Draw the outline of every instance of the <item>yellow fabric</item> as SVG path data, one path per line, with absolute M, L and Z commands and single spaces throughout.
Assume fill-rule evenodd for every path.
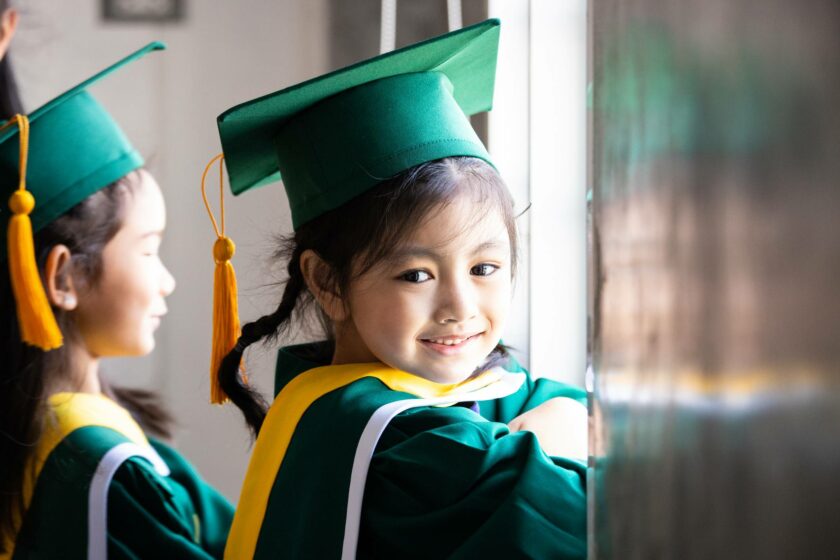
M 238 314 L 237 282 L 233 266 L 230 261 L 235 251 L 235 246 L 232 240 L 225 236 L 225 224 L 223 172 L 224 154 L 217 154 L 207 165 L 201 178 L 201 188 L 203 200 L 217 237 L 213 250 L 215 262 L 213 308 L 213 327 L 210 369 L 210 403 L 221 404 L 229 400 L 218 382 L 218 369 L 223 359 L 235 346 L 240 334 L 240 324 Z M 219 164 L 220 190 L 220 228 L 214 217 L 207 197 L 205 185 L 207 173 L 217 160 Z M 243 382 L 247 381 L 243 370 Z
M 13 214 L 9 220 L 7 237 L 8 247 L 8 265 L 16 303 L 19 327 L 22 341 L 46 351 L 60 347 L 63 341 L 61 333 L 44 290 L 35 257 L 32 223 L 29 215 L 35 207 L 34 197 L 26 189 L 26 175 L 29 139 L 29 122 L 26 116 L 18 114 L 1 126 L 0 131 L 13 125 L 19 128 L 19 185 L 8 202 Z
M 24 508 L 28 507 L 37 481 L 44 464 L 51 453 L 66 437 L 77 429 L 89 426 L 99 426 L 115 430 L 136 444 L 148 446 L 148 440 L 140 427 L 128 412 L 112 400 L 100 394 L 78 393 L 56 393 L 48 399 L 50 408 L 42 436 L 39 441 L 24 478 Z M 8 554 L 0 554 L 0 560 L 9 560 L 13 555 L 15 545 L 7 543 Z
M 285 386 L 277 396 L 264 421 L 260 434 L 255 443 L 251 461 L 247 471 L 225 551 L 225 559 L 249 558 L 253 557 L 266 509 L 270 492 L 296 427 L 306 410 L 321 396 L 365 377 L 376 377 L 392 390 L 404 392 L 423 398 L 430 398 L 467 393 L 487 386 L 501 379 L 501 374 L 492 370 L 458 384 L 439 384 L 405 372 L 389 368 L 380 362 L 319 367 L 309 370 L 296 377 Z

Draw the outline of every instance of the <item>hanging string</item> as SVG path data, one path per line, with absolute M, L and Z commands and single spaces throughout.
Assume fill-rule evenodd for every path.
M 382 0 L 381 4 L 380 49 L 380 54 L 389 52 L 395 49 L 396 45 L 397 9 L 397 0 Z
M 224 154 L 217 154 L 207 165 L 202 175 L 201 184 L 202 197 L 217 238 L 212 249 L 215 263 L 214 282 L 212 344 L 210 366 L 210 403 L 221 404 L 229 400 L 218 382 L 218 368 L 225 356 L 234 348 L 241 332 L 238 313 L 237 286 L 235 272 L 231 260 L 235 252 L 235 243 L 225 235 L 224 187 L 223 172 Z M 213 214 L 206 192 L 206 178 L 210 169 L 218 160 L 219 166 L 220 208 L 220 219 L 218 224 Z M 247 384 L 247 378 L 244 373 L 244 368 L 240 365 L 243 381 Z
M 459 29 L 463 27 L 462 14 L 462 4 L 461 0 L 447 0 L 447 12 L 448 30 L 451 32 Z
M 380 55 L 391 51 L 396 48 L 397 15 L 397 0 L 381 0 L 380 35 Z M 447 23 L 449 32 L 463 28 L 462 5 L 461 0 L 447 0 Z
M 12 286 L 16 303 L 18 322 L 22 341 L 46 351 L 60 347 L 64 341 L 43 286 L 35 257 L 33 230 L 30 215 L 35 206 L 35 199 L 31 192 L 26 190 L 26 177 L 29 143 L 29 120 L 25 115 L 17 114 L 0 127 L 0 132 L 13 125 L 17 125 L 19 132 L 19 180 L 18 187 L 9 200 L 9 206 L 13 214 L 9 220 L 7 238 L 7 257 Z

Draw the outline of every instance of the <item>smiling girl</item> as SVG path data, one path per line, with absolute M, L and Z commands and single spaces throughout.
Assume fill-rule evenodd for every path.
M 382 56 L 232 108 L 217 119 L 233 192 L 256 186 L 278 169 L 289 197 L 295 231 L 279 252 L 287 259 L 288 281 L 276 311 L 242 327 L 242 334 L 217 371 L 220 385 L 258 435 L 226 550 L 226 558 L 521 558 L 585 558 L 586 552 L 585 440 L 587 416 L 583 391 L 546 380 L 532 381 L 500 342 L 510 306 L 518 247 L 512 198 L 466 117 L 491 105 L 499 22 L 490 21 Z M 267 414 L 260 396 L 244 383 L 238 367 L 246 346 L 290 331 L 308 305 L 321 313 L 329 340 L 280 349 L 275 380 L 276 397 Z
M 154 558 L 209 558 L 221 556 L 233 509 L 218 493 L 202 481 L 180 454 L 152 437 L 168 437 L 169 418 L 152 392 L 112 388 L 100 374 L 100 359 L 115 356 L 143 356 L 155 348 L 155 332 L 167 311 L 166 300 L 176 283 L 160 259 L 159 250 L 167 222 L 162 191 L 118 126 L 84 88 L 125 64 L 163 45 L 154 42 L 26 116 L 18 115 L 7 123 L 0 139 L 0 171 L 11 210 L 1 262 L 9 270 L 0 277 L 0 322 L 3 362 L 0 381 L 0 558 Z

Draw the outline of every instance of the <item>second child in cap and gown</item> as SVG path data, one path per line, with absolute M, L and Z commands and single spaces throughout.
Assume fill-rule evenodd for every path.
M 161 439 L 168 433 L 168 417 L 152 393 L 111 387 L 99 372 L 100 357 L 147 355 L 155 346 L 155 332 L 167 310 L 165 300 L 175 286 L 158 253 L 167 220 L 162 192 L 119 126 L 86 89 L 133 61 L 164 46 L 154 42 L 100 72 L 27 115 L 16 115 L 0 133 L 0 170 L 3 196 L 10 208 L 0 210 L 3 237 L 0 258 L 4 272 L 0 281 L 0 341 L 4 362 L 0 377 L 0 454 L 2 461 L 0 504 L 1 558 L 221 558 L 233 513 L 231 505 L 198 475 L 189 462 Z

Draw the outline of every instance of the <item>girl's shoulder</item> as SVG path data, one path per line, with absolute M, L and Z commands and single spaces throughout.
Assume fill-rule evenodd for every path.
M 16 547 L 44 557 L 84 557 L 90 549 L 90 542 L 97 539 L 109 550 L 116 546 L 124 551 L 129 550 L 137 557 L 149 557 L 162 553 L 184 558 L 221 556 L 225 538 L 233 516 L 233 509 L 227 500 L 199 477 L 192 465 L 173 448 L 152 438 L 146 446 L 138 445 L 113 429 L 101 426 L 86 426 L 69 433 L 52 452 L 42 468 Z
M 95 502 L 94 494 L 102 491 L 107 499 L 110 478 L 103 479 L 102 464 L 110 452 L 122 445 L 137 445 L 124 435 L 109 427 L 93 425 L 84 425 L 64 434 L 60 441 L 49 450 L 44 461 L 38 463 L 33 475 L 35 479 L 24 486 L 33 488 L 24 517 L 24 521 L 16 539 L 15 549 L 20 553 L 30 553 L 35 557 L 84 557 L 87 553 L 88 529 L 92 525 L 91 516 L 94 510 L 90 505 Z

